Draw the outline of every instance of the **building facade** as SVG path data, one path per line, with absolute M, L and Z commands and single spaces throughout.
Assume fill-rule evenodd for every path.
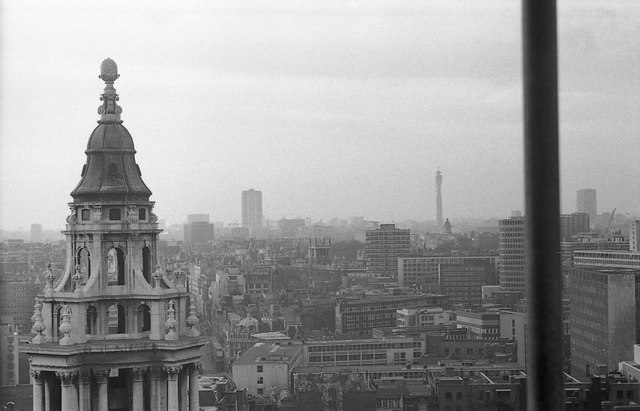
M 582 233 L 588 233 L 590 230 L 590 217 L 588 213 L 582 212 L 575 212 L 577 213 L 565 214 L 561 214 L 560 219 L 561 241 L 570 241 L 573 236 Z
M 208 247 L 214 239 L 214 225 L 209 222 L 209 214 L 193 214 L 187 216 L 187 222 L 183 227 L 183 231 L 184 241 L 187 249 Z
M 478 256 L 474 255 L 472 256 L 432 256 L 410 257 L 402 257 L 398 258 L 398 287 L 413 287 L 414 285 L 426 292 L 439 292 L 441 285 L 441 266 L 446 265 L 458 265 L 481 266 L 485 269 L 485 277 L 482 281 L 485 285 L 496 283 L 496 278 L 498 255 L 484 255 Z
M 44 276 L 44 291 L 35 301 L 31 343 L 20 347 L 30 358 L 30 371 L 33 383 L 33 411 L 60 410 L 69 411 L 124 409 L 136 410 L 198 410 L 198 372 L 201 348 L 205 343 L 199 338 L 198 321 L 194 307 L 187 307 L 188 292 L 175 286 L 156 265 L 159 228 L 148 188 L 142 180 L 131 135 L 122 124 L 114 82 L 119 76 L 115 62 L 107 58 L 102 64 L 100 77 L 106 84 L 98 111 L 101 117 L 88 142 L 81 180 L 73 191 L 66 228 L 67 259 L 64 272 L 57 280 L 48 269 Z
M 581 189 L 577 191 L 577 213 L 587 213 L 589 216 L 591 226 L 595 223 L 597 216 L 597 191 L 594 189 Z
M 571 360 L 572 374 L 580 377 L 588 375 L 588 368 L 594 369 L 596 365 L 605 364 L 608 370 L 615 369 L 620 361 L 633 358 L 633 347 L 638 341 L 637 332 L 640 320 L 640 314 L 637 306 L 640 294 L 640 272 L 635 270 L 615 269 L 592 269 L 574 268 L 568 270 L 567 293 L 570 303 L 569 327 L 571 336 Z
M 396 228 L 394 224 L 381 224 L 379 229 L 370 230 L 366 230 L 365 237 L 365 258 L 368 272 L 385 276 L 390 276 L 397 279 L 398 269 L 398 258 L 410 256 L 411 251 L 410 230 Z
M 263 226 L 262 218 L 263 214 L 262 207 L 262 192 L 251 189 L 242 192 L 242 227 L 250 230 L 250 236 L 254 236 Z
M 498 224 L 499 236 L 499 249 L 498 270 L 499 284 L 504 290 L 524 292 L 525 286 L 525 218 L 520 216 L 507 219 L 499 220 Z

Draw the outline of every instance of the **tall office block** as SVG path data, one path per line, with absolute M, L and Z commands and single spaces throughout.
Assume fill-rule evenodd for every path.
M 606 365 L 608 370 L 617 369 L 619 361 L 633 358 L 633 346 L 638 343 L 637 333 L 640 317 L 637 306 L 640 289 L 640 273 L 634 270 L 621 269 L 572 268 L 568 270 L 567 291 L 570 306 L 569 325 L 571 337 L 571 360 L 572 376 L 585 377 L 589 370 L 593 371 L 598 364 Z
M 498 224 L 499 236 L 499 249 L 498 272 L 500 286 L 505 290 L 522 292 L 525 288 L 525 217 L 511 217 L 507 219 L 500 220 Z
M 411 251 L 410 236 L 410 230 L 396 228 L 394 224 L 381 224 L 379 229 L 373 230 L 366 230 L 365 235 L 365 258 L 368 272 L 389 276 L 396 278 L 398 271 L 398 257 L 404 257 L 409 256 Z
M 561 241 L 570 241 L 572 236 L 581 233 L 588 233 L 590 230 L 590 217 L 588 213 L 580 212 L 569 214 L 560 214 L 560 237 Z
M 185 244 L 190 248 L 193 247 L 197 248 L 208 246 L 214 239 L 214 225 L 209 222 L 209 214 L 192 214 L 187 216 L 187 223 L 183 225 L 183 235 Z
M 34 411 L 57 410 L 73 411 L 144 410 L 199 410 L 199 392 L 198 373 L 201 347 L 205 344 L 199 337 L 195 307 L 187 305 L 189 296 L 183 287 L 174 285 L 159 268 L 155 269 L 159 229 L 150 190 L 142 180 L 132 137 L 122 123 L 114 82 L 118 77 L 116 63 L 108 59 L 102 63 L 100 76 L 106 84 L 98 111 L 101 117 L 89 140 L 81 180 L 72 193 L 71 212 L 66 221 L 67 260 L 65 270 L 57 280 L 49 269 L 44 275 L 44 292 L 35 300 L 31 343 L 20 347 L 30 358 Z
M 262 192 L 251 189 L 242 192 L 242 227 L 249 229 L 251 235 L 253 235 L 262 228 Z
M 640 251 L 640 220 L 635 220 L 630 224 L 629 247 L 630 251 Z
M 585 213 L 589 214 L 590 220 L 590 224 L 593 226 L 596 220 L 597 214 L 597 193 L 595 189 L 581 189 L 577 191 L 577 212 L 581 213 Z

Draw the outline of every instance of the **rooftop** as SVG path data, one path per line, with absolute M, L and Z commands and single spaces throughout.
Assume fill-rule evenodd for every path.
M 300 356 L 302 351 L 302 345 L 289 342 L 283 344 L 276 342 L 272 343 L 262 342 L 258 342 L 241 356 L 239 359 L 234 362 L 234 366 L 241 365 L 245 365 L 265 363 L 290 363 Z

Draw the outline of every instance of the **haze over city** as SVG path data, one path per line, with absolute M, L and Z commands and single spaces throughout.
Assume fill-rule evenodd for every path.
M 102 84 L 97 78 L 97 63 L 110 56 L 118 63 L 121 76 L 116 84 L 124 123 L 134 138 L 143 177 L 152 190 L 158 216 L 170 223 L 182 223 L 187 213 L 209 213 L 213 221 L 240 221 L 240 192 L 252 187 L 262 191 L 266 218 L 310 216 L 316 219 L 360 215 L 377 220 L 435 220 L 435 170 L 443 170 L 444 217 L 507 217 L 512 209 L 523 209 L 521 31 L 519 2 L 505 1 L 354 1 L 192 2 L 185 4 L 164 1 L 54 4 L 44 1 L 10 1 L 2 3 L 2 38 L 0 150 L 0 228 L 27 228 L 33 222 L 50 228 L 63 227 L 71 192 L 79 179 L 87 140 L 95 125 Z M 640 166 L 635 155 L 640 128 L 638 24 L 640 4 L 633 1 L 575 1 L 559 1 L 559 27 L 562 212 L 575 211 L 575 190 L 588 187 L 597 189 L 599 212 L 616 208 L 623 213 L 637 214 Z

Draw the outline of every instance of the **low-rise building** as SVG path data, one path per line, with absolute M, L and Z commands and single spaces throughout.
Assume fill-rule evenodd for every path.
M 422 348 L 422 342 L 411 337 L 403 336 L 391 336 L 381 338 L 346 340 L 312 341 L 307 341 L 304 345 L 304 364 L 311 366 L 347 366 L 390 365 L 413 364 L 415 351 L 418 355 Z
M 434 308 L 429 308 L 407 309 L 407 308 L 396 310 L 396 325 L 400 327 L 408 327 L 415 326 L 419 327 L 437 325 L 451 324 L 450 313 L 442 308 L 440 307 L 432 307 Z
M 496 340 L 500 338 L 500 314 L 497 312 L 484 312 L 462 311 L 457 311 L 456 316 L 458 327 L 468 329 L 471 338 L 485 340 Z
M 288 390 L 290 386 L 289 376 L 294 367 L 302 364 L 304 360 L 302 345 L 291 342 L 275 342 L 269 343 L 260 341 L 244 353 L 232 365 L 232 378 L 238 387 L 247 387 L 248 394 L 259 396 L 270 396 L 274 393 L 278 393 L 284 390 Z

